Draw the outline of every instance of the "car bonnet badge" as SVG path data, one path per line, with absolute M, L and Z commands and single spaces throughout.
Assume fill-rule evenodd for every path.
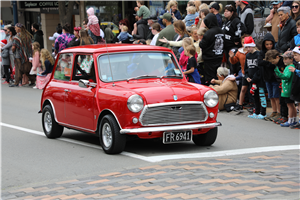
M 176 101 L 178 99 L 177 95 L 173 95 L 174 100 Z

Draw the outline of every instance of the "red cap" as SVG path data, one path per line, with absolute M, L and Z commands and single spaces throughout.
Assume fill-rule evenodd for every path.
M 248 2 L 246 1 L 240 1 L 243 3 L 247 5 L 248 5 Z
M 80 31 L 81 29 L 81 27 L 74 27 L 75 32 L 76 31 Z
M 244 47 L 255 47 L 256 45 L 252 37 L 250 35 L 249 37 L 245 37 L 244 42 Z
M 1 44 L 7 45 L 5 44 L 7 44 L 7 40 L 6 39 L 2 39 L 4 40 L 1 40 Z

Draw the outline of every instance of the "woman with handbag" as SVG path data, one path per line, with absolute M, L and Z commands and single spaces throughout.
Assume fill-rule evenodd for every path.
M 211 83 L 216 85 L 210 85 L 209 87 L 213 88 L 218 94 L 219 98 L 219 110 L 223 110 L 225 109 L 229 112 L 233 109 L 236 104 L 237 98 L 238 88 L 235 80 L 233 81 L 228 79 L 235 76 L 231 75 L 227 75 L 229 74 L 229 70 L 227 68 L 223 67 L 219 67 L 217 70 L 217 74 L 218 80 L 213 79 L 212 78 Z

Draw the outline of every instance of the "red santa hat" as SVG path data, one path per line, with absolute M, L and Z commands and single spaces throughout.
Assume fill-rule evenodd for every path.
M 7 43 L 7 41 L 8 40 L 5 39 L 1 40 L 1 44 L 4 45 L 8 44 Z
M 244 47 L 256 47 L 256 45 L 252 37 L 250 35 L 249 37 L 245 37 L 244 42 Z

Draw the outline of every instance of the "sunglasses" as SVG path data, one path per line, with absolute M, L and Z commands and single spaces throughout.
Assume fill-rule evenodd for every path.
M 290 7 L 293 9 L 296 8 L 296 9 L 300 6 L 297 5 L 295 6 Z
M 4 29 L 5 32 L 8 30 Z

